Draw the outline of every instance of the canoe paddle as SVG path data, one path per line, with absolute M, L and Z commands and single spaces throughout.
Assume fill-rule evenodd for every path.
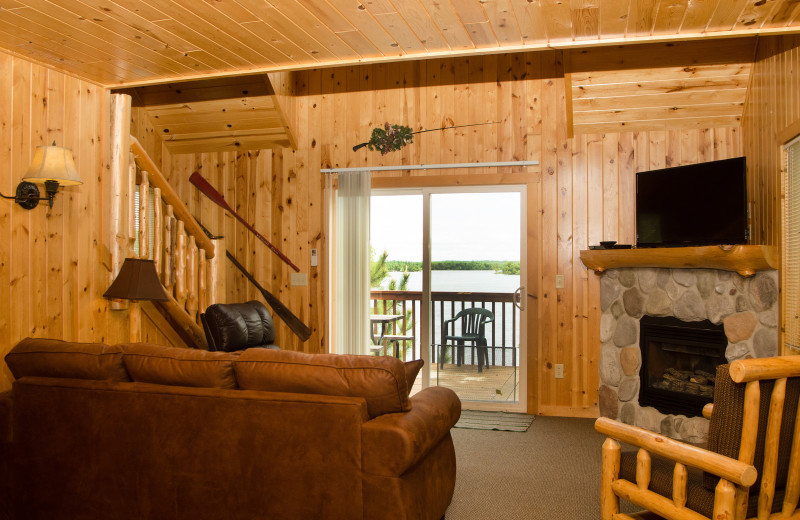
M 196 171 L 191 174 L 189 181 L 213 202 L 229 212 L 268 247 L 272 251 L 289 266 L 297 272 L 300 272 L 300 268 L 296 266 L 293 262 L 263 236 L 250 224 L 247 222 L 231 208 L 220 193 L 206 180 Z
M 227 257 L 260 292 L 266 301 L 272 308 L 276 315 L 280 317 L 292 331 L 296 335 L 304 342 L 309 339 L 312 331 L 279 300 L 273 295 L 261 286 L 249 272 L 236 259 L 230 252 L 226 250 Z

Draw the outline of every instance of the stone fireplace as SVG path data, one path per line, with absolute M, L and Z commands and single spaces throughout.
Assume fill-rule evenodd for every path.
M 704 442 L 707 436 L 708 421 L 702 417 L 670 412 L 670 407 L 657 404 L 664 412 L 655 407 L 640 403 L 641 377 L 643 354 L 640 344 L 641 321 L 647 317 L 670 317 L 669 323 L 682 322 L 690 328 L 719 329 L 724 333 L 719 360 L 678 361 L 672 354 L 686 349 L 687 340 L 658 339 L 657 344 L 667 345 L 666 349 L 672 352 L 651 377 L 668 379 L 667 383 L 658 382 L 654 385 L 675 389 L 670 378 L 689 380 L 688 388 L 700 394 L 708 394 L 707 378 L 701 373 L 711 373 L 717 364 L 750 357 L 768 357 L 778 354 L 778 283 L 777 270 L 760 271 L 753 277 L 744 277 L 734 272 L 713 269 L 621 268 L 607 270 L 601 275 L 600 372 L 599 405 L 601 415 L 690 442 Z M 668 369 L 672 369 L 666 377 L 662 374 Z M 671 368 L 667 364 L 681 364 Z M 702 374 L 687 374 L 698 371 Z

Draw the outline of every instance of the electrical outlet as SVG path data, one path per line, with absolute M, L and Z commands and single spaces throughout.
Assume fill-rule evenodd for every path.
M 565 286 L 565 282 L 564 275 L 562 274 L 557 274 L 555 277 L 555 285 L 556 289 L 563 289 Z
M 557 378 L 564 378 L 564 364 L 555 364 L 554 367 L 554 377 Z
M 291 273 L 290 282 L 291 286 L 307 286 L 307 273 Z

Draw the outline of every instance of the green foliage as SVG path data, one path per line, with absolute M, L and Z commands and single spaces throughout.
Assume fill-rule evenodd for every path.
M 383 128 L 378 127 L 373 130 L 371 137 L 367 144 L 370 150 L 379 150 L 383 156 L 392 151 L 398 150 L 407 144 L 413 142 L 413 134 L 410 127 L 395 124 L 390 125 L 387 121 Z
M 370 246 L 370 288 L 378 288 L 383 281 L 388 275 L 387 260 L 388 254 L 385 250 L 376 261 L 374 249 Z
M 520 274 L 520 262 L 516 261 L 438 261 L 431 264 L 431 269 L 435 271 L 440 270 L 457 270 L 461 271 L 476 270 L 492 270 L 500 274 L 516 275 Z M 386 269 L 390 272 L 416 272 L 422 270 L 422 262 L 397 261 L 393 260 L 391 261 L 386 261 Z
M 521 270 L 519 262 L 514 262 L 508 261 L 503 264 L 502 268 L 498 271 L 495 271 L 500 274 L 511 275 L 519 275 Z

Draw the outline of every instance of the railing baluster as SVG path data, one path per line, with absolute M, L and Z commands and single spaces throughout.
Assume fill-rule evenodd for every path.
M 164 228 L 163 205 L 160 188 L 156 187 L 153 190 L 153 203 L 154 213 L 153 224 L 154 234 L 152 247 L 153 251 L 153 258 L 157 273 L 162 273 L 163 255 L 164 244 L 163 239 Z
M 139 242 L 139 258 L 149 259 L 149 237 L 148 230 L 149 226 L 148 221 L 149 181 L 147 171 L 141 171 L 141 181 L 138 188 L 139 194 L 138 220 L 139 228 L 138 238 Z

